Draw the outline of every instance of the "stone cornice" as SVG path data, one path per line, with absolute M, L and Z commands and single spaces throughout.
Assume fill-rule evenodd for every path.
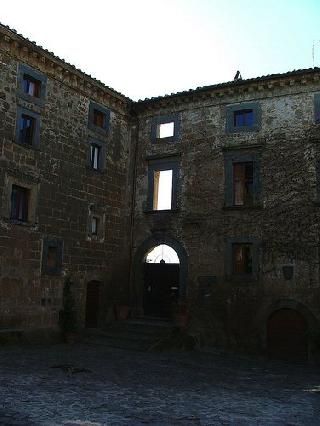
M 46 50 L 8 28 L 0 24 L 0 50 L 7 52 L 14 56 L 18 59 L 27 63 L 35 67 L 50 77 L 54 78 L 69 86 L 78 92 L 82 93 L 89 98 L 94 100 L 100 103 L 109 105 L 110 107 L 123 113 L 129 112 L 132 101 L 128 98 L 105 85 L 101 82 L 86 74 L 80 70 L 54 55 L 53 53 Z

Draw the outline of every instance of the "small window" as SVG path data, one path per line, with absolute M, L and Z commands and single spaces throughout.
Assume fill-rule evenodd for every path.
M 251 109 L 243 109 L 245 110 L 234 111 L 234 127 L 244 127 L 244 126 L 248 127 L 252 127 L 254 123 L 254 119 L 253 110 Z
M 320 124 L 320 93 L 316 93 L 314 96 L 314 111 L 315 123 Z
M 244 102 L 244 103 L 232 105 L 228 105 L 226 108 L 226 133 L 246 132 L 250 132 L 259 131 L 261 127 L 261 105 L 257 102 Z
M 152 118 L 151 127 L 151 139 L 153 143 L 158 143 L 159 141 L 168 142 L 176 142 L 181 138 L 180 131 L 180 113 L 173 113 L 175 114 L 157 116 Z
M 38 98 L 40 98 L 41 92 L 41 81 L 36 79 L 33 77 L 27 74 L 23 74 L 23 91 L 28 95 Z
M 45 238 L 43 241 L 42 265 L 42 274 L 56 275 L 60 274 L 62 270 L 63 243 L 62 239 L 50 238 Z
M 38 105 L 43 106 L 44 104 L 46 92 L 46 85 L 47 79 L 46 75 L 24 64 L 19 64 L 18 77 L 18 96 L 28 101 Z
M 233 205 L 238 206 L 253 205 L 253 162 L 248 162 L 244 163 L 233 163 Z
M 10 219 L 15 220 L 22 222 L 28 222 L 29 196 L 30 191 L 26 188 L 15 185 L 12 185 L 11 200 L 11 208 Z
M 110 120 L 110 111 L 106 108 L 100 105 L 93 102 L 90 102 L 89 108 L 89 112 L 88 125 L 89 129 L 93 131 L 104 135 L 108 132 L 109 128 Z
M 173 137 L 174 135 L 174 122 L 171 122 L 167 123 L 159 124 L 158 129 L 158 138 L 162 139 L 164 138 Z
M 90 147 L 90 160 L 91 168 L 95 170 L 99 170 L 100 166 L 100 162 L 101 162 L 100 158 L 101 154 L 101 147 L 95 144 L 91 144 Z
M 26 147 L 38 148 L 40 140 L 40 115 L 30 110 L 18 106 L 17 110 L 16 133 L 16 143 L 17 143 Z
M 153 210 L 170 210 L 172 207 L 172 170 L 164 170 L 160 171 L 154 171 L 154 184 L 153 205 Z
M 94 109 L 93 115 L 93 119 L 94 125 L 103 129 L 105 129 L 106 121 L 106 115 L 102 112 L 100 110 Z
M 35 130 L 35 118 L 25 114 L 22 114 L 20 119 L 19 128 L 19 143 L 32 146 L 34 138 Z
M 252 274 L 252 244 L 236 243 L 232 245 L 232 271 L 234 275 Z
M 99 235 L 98 234 L 99 224 L 99 218 L 95 216 L 92 216 L 91 221 L 91 234 L 95 236 Z

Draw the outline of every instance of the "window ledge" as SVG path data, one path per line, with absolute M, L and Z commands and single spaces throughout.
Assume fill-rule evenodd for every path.
M 38 145 L 32 144 L 32 145 L 20 143 L 14 140 L 13 142 L 14 144 L 19 146 L 25 149 L 35 151 L 40 151 L 40 147 Z
M 264 208 L 262 204 L 255 204 L 257 205 L 243 206 L 223 206 L 223 210 L 240 211 L 260 210 L 264 210 L 262 209 Z M 320 206 L 320 203 L 319 204 Z
M 155 215 L 159 214 L 161 215 L 173 213 L 177 213 L 181 210 L 177 208 L 173 208 L 173 209 L 160 210 L 156 210 L 148 209 L 144 210 L 143 213 L 148 214 L 155 214 Z
M 37 224 L 36 223 L 20 221 L 21 220 L 10 219 L 5 220 L 9 223 L 9 224 L 22 226 L 30 228 L 37 226 Z
M 86 166 L 87 171 L 92 174 L 105 174 L 105 169 L 94 169 L 89 166 Z
M 19 91 L 18 94 L 19 98 L 20 98 L 28 102 L 36 105 L 40 107 L 43 107 L 45 104 L 45 98 L 40 97 L 36 97 L 28 94 L 22 91 Z
M 227 276 L 226 279 L 227 281 L 235 283 L 248 284 L 255 283 L 259 280 L 258 279 L 256 276 L 249 274 L 245 274 L 241 275 L 235 275 Z
M 157 138 L 152 141 L 155 144 L 159 144 L 166 143 L 173 144 L 181 142 L 176 138 L 178 137 L 172 136 L 168 136 L 170 137 Z

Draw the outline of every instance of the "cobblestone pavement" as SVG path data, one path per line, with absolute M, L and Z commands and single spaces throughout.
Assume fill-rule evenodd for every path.
M 66 425 L 70 426 L 127 425 L 133 426 L 152 425 L 265 425 L 320 425 L 320 370 L 304 365 L 287 365 L 221 354 L 209 355 L 197 353 L 137 353 L 78 344 L 70 345 L 8 347 L 0 347 L 0 425 Z

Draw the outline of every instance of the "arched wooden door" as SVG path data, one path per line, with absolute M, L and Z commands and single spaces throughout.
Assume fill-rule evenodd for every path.
M 270 358 L 285 360 L 291 360 L 296 361 L 307 360 L 308 354 L 307 324 L 305 318 L 297 311 L 293 309 L 281 309 L 276 311 L 269 317 L 267 325 L 267 344 L 268 354 Z
M 97 281 L 91 281 L 87 284 L 86 299 L 86 311 L 85 324 L 87 328 L 97 328 L 98 326 L 99 311 L 100 289 L 100 283 Z

